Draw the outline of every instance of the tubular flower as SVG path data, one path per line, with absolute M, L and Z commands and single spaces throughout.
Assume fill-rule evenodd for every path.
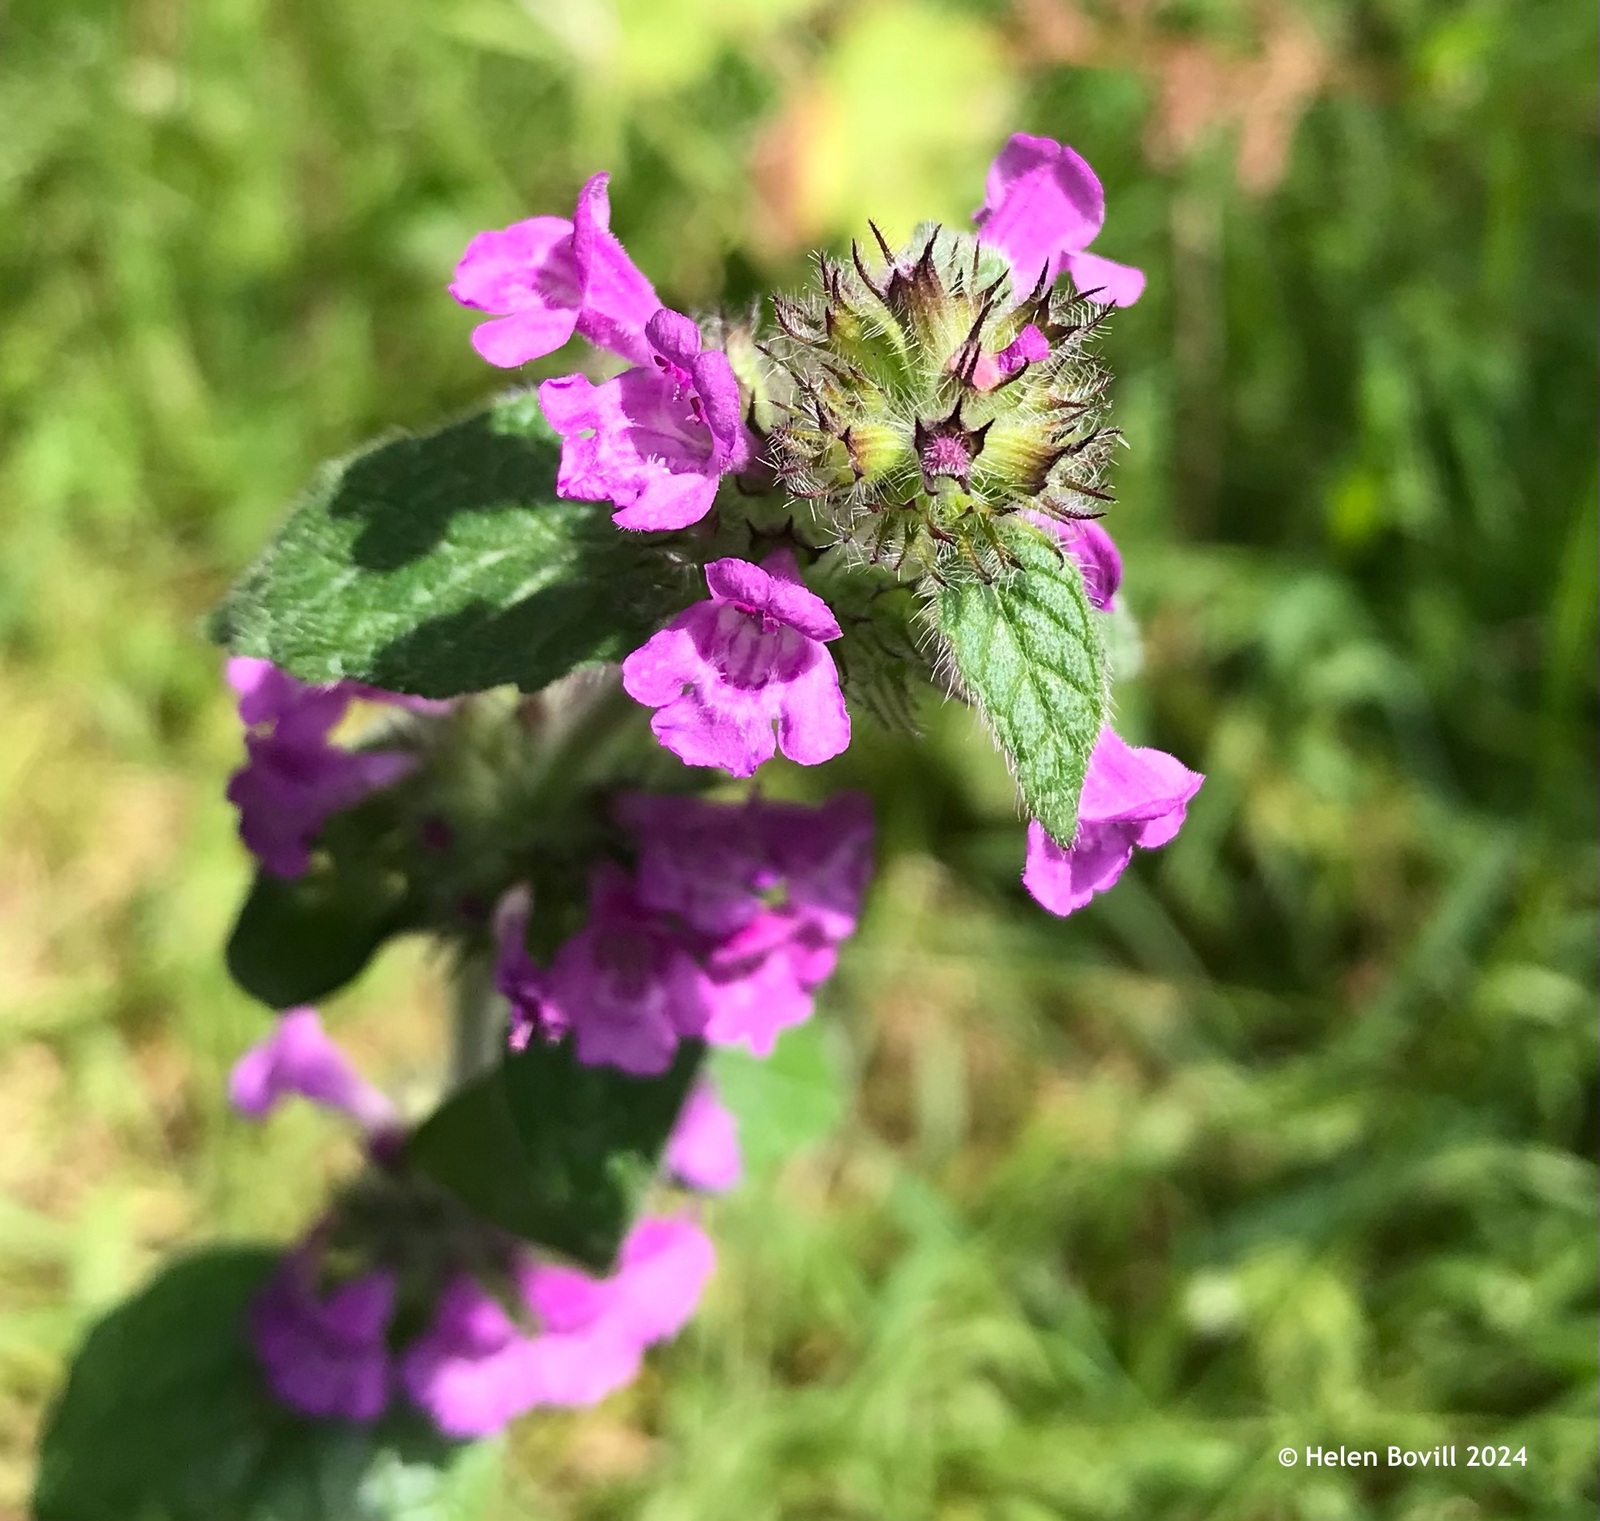
M 768 803 L 756 797 L 741 806 L 636 794 L 622 799 L 617 813 L 638 842 L 638 890 L 641 901 L 679 925 L 683 943 L 693 946 L 705 972 L 710 1013 L 703 1035 L 713 1044 L 740 1045 L 759 1056 L 769 1055 L 780 1032 L 811 1017 L 814 990 L 834 971 L 838 946 L 853 933 L 872 865 L 872 820 L 863 795 L 844 792 L 820 807 Z
M 984 204 L 973 214 L 981 241 L 1001 250 L 1014 268 L 1014 291 L 1022 293 L 1042 282 L 1050 285 L 1065 269 L 1079 294 L 1102 304 L 1125 306 L 1137 301 L 1146 281 L 1142 271 L 1085 251 L 1104 225 L 1105 203 L 1102 185 L 1086 161 L 1072 148 L 1048 138 L 1015 133 L 989 167 Z
M 1162 751 L 1129 746 L 1109 727 L 1103 729 L 1091 757 L 1079 803 L 1078 828 L 1071 846 L 1062 847 L 1036 822 L 1030 823 L 1023 881 L 1030 894 L 1051 913 L 1064 916 L 1084 906 L 1095 894 L 1113 887 L 1130 862 L 1135 848 L 1156 848 L 1172 840 L 1184 821 L 1187 804 L 1205 779 Z
M 397 1282 L 394 1273 L 381 1269 L 368 1272 L 322 1294 L 316 1282 L 321 1251 L 315 1238 L 287 1256 L 250 1309 L 248 1335 L 274 1396 L 294 1409 L 310 1416 L 368 1422 L 376 1420 L 389 1405 L 393 1373 L 386 1337 L 396 1304 Z
M 670 1067 L 680 1038 L 701 1035 L 709 1015 L 705 977 L 688 951 L 672 933 L 638 904 L 624 872 L 608 865 L 595 874 L 589 922 L 557 951 L 547 979 L 549 1001 L 559 1022 L 574 1031 L 577 1060 L 587 1065 L 609 1065 L 637 1075 L 656 1075 Z
M 495 315 L 475 329 L 471 342 L 482 358 L 499 367 L 514 367 L 561 348 L 576 331 L 591 342 L 638 363 L 649 363 L 650 351 L 644 336 L 647 321 L 662 306 L 653 289 L 609 229 L 608 175 L 600 172 L 587 181 L 579 193 L 572 220 L 545 215 L 474 236 L 457 266 L 450 293 L 460 304 Z
M 239 835 L 267 872 L 289 879 L 309 871 L 311 849 L 327 820 L 408 774 L 417 764 L 417 757 L 409 752 L 346 750 L 329 739 L 353 699 L 385 701 L 416 711 L 437 711 L 449 705 L 405 698 L 348 682 L 320 688 L 304 684 L 265 661 L 241 657 L 227 661 L 227 678 L 239 696 L 239 713 L 246 726 L 247 763 L 231 776 L 225 795 L 239 810 Z
M 842 633 L 827 605 L 802 583 L 792 555 L 786 550 L 770 555 L 761 568 L 733 557 L 714 561 L 705 568 L 711 599 L 687 609 L 623 662 L 623 685 L 632 698 L 657 710 L 651 727 L 663 744 L 690 765 L 718 766 L 736 776 L 749 776 L 778 749 L 798 764 L 817 764 L 842 752 L 849 744 L 850 726 L 836 668 L 824 645 Z
M 736 1186 L 744 1170 L 735 1117 L 721 1102 L 710 1079 L 703 1079 L 691 1092 L 670 1135 L 664 1156 L 665 1169 L 688 1187 L 707 1192 L 721 1192 Z
M 230 1073 L 229 1096 L 234 1108 L 253 1119 L 264 1119 L 287 1097 L 298 1096 L 350 1116 L 369 1136 L 381 1136 L 396 1129 L 399 1114 L 387 1096 L 361 1076 L 340 1046 L 325 1033 L 315 1008 L 299 1007 L 282 1012 L 273 1031 L 238 1058 Z
M 603 1280 L 574 1269 L 524 1259 L 515 1275 L 515 1316 L 467 1275 L 455 1278 L 439 1298 L 430 1327 L 402 1356 L 399 1379 L 409 1396 L 446 1435 L 463 1438 L 491 1435 L 516 1416 L 537 1406 L 589 1406 L 630 1381 L 637 1373 L 645 1347 L 674 1336 L 691 1317 L 714 1267 L 715 1253 L 709 1238 L 695 1223 L 683 1217 L 647 1217 L 635 1225 L 622 1247 L 616 1272 Z
M 540 407 L 563 441 L 556 491 L 564 498 L 615 502 L 614 523 L 633 530 L 676 530 L 693 524 L 710 511 L 722 473 L 747 467 L 753 448 L 742 419 L 739 387 L 726 353 L 702 348 L 699 330 L 689 318 L 664 308 L 655 312 L 646 326 L 647 361 L 598 386 L 581 374 L 546 381 L 539 388 Z

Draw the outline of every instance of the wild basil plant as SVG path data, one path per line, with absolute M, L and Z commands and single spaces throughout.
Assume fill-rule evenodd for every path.
M 1102 519 L 1117 446 L 1095 334 L 1111 308 L 1138 299 L 1143 275 L 1087 251 L 1105 218 L 1102 186 L 1078 153 L 1049 139 L 1014 136 L 994 162 L 972 229 L 925 224 L 897 248 L 877 228 L 844 259 L 818 254 L 814 287 L 738 317 L 693 318 L 665 307 L 610 229 L 605 174 L 584 185 L 570 218 L 542 215 L 472 239 L 449 289 L 484 317 L 472 340 L 488 364 L 511 370 L 581 337 L 625 365 L 511 390 L 429 436 L 392 437 L 326 466 L 213 618 L 242 725 L 245 760 L 226 789 L 258 871 L 227 948 L 231 975 L 278 1017 L 232 1071 L 232 1104 L 256 1121 L 293 1096 L 341 1111 L 358 1130 L 367 1162 L 290 1248 L 213 1251 L 182 1263 L 92 1333 L 46 1434 L 37 1506 L 42 1518 L 460 1514 L 481 1484 L 484 1440 L 538 1407 L 589 1406 L 621 1387 L 692 1317 L 716 1263 L 697 1199 L 740 1181 L 740 1118 L 719 1093 L 719 1075 L 761 1108 L 758 1063 L 798 1041 L 859 915 L 874 863 L 870 800 L 848 791 L 817 807 L 773 800 L 752 777 L 778 753 L 805 767 L 839 756 L 859 721 L 908 726 L 928 687 L 977 707 L 1009 761 L 1028 822 L 1022 881 L 1046 911 L 1068 915 L 1114 884 L 1135 852 L 1170 840 L 1202 779 L 1169 755 L 1128 745 L 1115 731 L 1106 646 L 1123 567 Z M 315 1005 L 353 980 L 388 939 L 428 935 L 447 953 L 456 989 L 452 1068 L 429 1112 L 409 1113 L 363 1077 L 322 1027 Z

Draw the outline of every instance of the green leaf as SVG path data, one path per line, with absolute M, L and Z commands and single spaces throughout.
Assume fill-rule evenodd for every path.
M 995 582 L 967 581 L 949 584 L 939 593 L 936 616 L 962 686 L 979 705 L 994 735 L 1012 764 L 1027 811 L 1058 841 L 1070 843 L 1076 831 L 1078 801 L 1091 752 L 1109 712 L 1108 674 L 1100 637 L 1077 564 L 1040 531 L 1014 519 L 1003 530 L 1016 567 Z
M 226 953 L 228 970 L 240 988 L 272 1007 L 282 1009 L 318 1001 L 355 979 L 385 940 L 417 923 L 417 905 L 407 873 L 407 856 L 392 827 L 392 798 L 380 796 L 332 818 L 324 828 L 309 871 L 301 878 L 285 879 L 260 870 L 231 931 Z
M 510 683 L 535 692 L 583 663 L 620 660 L 696 594 L 690 573 L 666 558 L 658 537 L 621 531 L 609 521 L 610 504 L 560 501 L 554 490 L 559 448 L 525 392 L 429 435 L 392 437 L 320 470 L 281 531 L 214 613 L 211 634 L 235 653 L 267 658 L 308 683 L 360 680 L 389 690 L 438 699 Z
M 734 1115 L 746 1170 L 752 1174 L 764 1173 L 821 1142 L 836 1129 L 845 1114 L 846 1094 L 841 1064 L 828 1027 L 816 1018 L 783 1033 L 769 1058 L 758 1059 L 737 1048 L 717 1048 L 711 1052 L 707 1062 L 720 1099 Z
M 506 1056 L 495 1070 L 453 1094 L 410 1138 L 406 1155 L 413 1165 L 455 1193 L 476 1213 L 526 1240 L 560 1251 L 601 1272 L 610 1268 L 642 1194 L 654 1178 L 666 1141 L 704 1054 L 701 1041 L 682 1041 L 674 1065 L 659 1077 L 637 1077 L 609 1067 L 578 1064 L 570 1039 L 554 1045 L 535 1040 L 522 1052 Z
M 469 1521 L 487 1514 L 497 1485 L 498 1445 L 450 1443 L 407 1407 L 399 1407 L 374 1426 L 305 1420 L 281 1406 L 267 1393 L 243 1330 L 247 1306 L 282 1254 L 269 1248 L 231 1247 L 202 1252 L 170 1266 L 142 1292 L 109 1313 L 89 1332 L 44 1431 L 34 1506 L 35 1521 Z

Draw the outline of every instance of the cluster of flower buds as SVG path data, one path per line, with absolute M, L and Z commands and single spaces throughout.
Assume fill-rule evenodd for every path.
M 646 1347 L 674 1336 L 691 1317 L 714 1267 L 715 1249 L 701 1226 L 684 1210 L 641 1217 L 623 1243 L 614 1273 L 602 1278 L 541 1256 L 474 1218 L 448 1195 L 412 1175 L 386 1170 L 403 1130 L 390 1099 L 361 1076 L 309 1007 L 284 1012 L 272 1034 L 243 1055 L 233 1070 L 230 1095 L 239 1111 L 261 1120 L 288 1096 L 300 1096 L 346 1114 L 360 1126 L 376 1167 L 358 1181 L 298 1246 L 288 1252 L 252 1307 L 249 1334 L 269 1387 L 284 1404 L 313 1417 L 371 1422 L 402 1398 L 422 1409 L 447 1436 L 487 1436 L 530 1408 L 591 1405 L 635 1377 Z M 678 1184 L 702 1191 L 722 1190 L 737 1181 L 742 1167 L 732 1118 L 704 1081 L 683 1108 L 667 1148 L 665 1170 Z

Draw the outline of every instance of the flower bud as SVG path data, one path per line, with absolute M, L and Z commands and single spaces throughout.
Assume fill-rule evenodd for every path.
M 784 335 L 769 348 L 791 385 L 787 418 L 771 434 L 769 454 L 786 489 L 806 501 L 838 541 L 855 545 L 875 563 L 887 561 L 906 581 L 972 571 L 990 578 L 1005 559 L 995 519 L 1025 509 L 1058 520 L 1099 516 L 1110 498 L 1101 481 L 1118 433 L 1102 424 L 1110 375 L 1086 347 L 1104 311 L 1046 286 L 1014 292 L 1006 259 L 971 236 L 926 223 L 898 253 L 877 233 L 881 260 L 870 260 L 854 245 L 850 265 L 820 256 L 820 292 L 807 300 L 777 298 L 774 313 Z

